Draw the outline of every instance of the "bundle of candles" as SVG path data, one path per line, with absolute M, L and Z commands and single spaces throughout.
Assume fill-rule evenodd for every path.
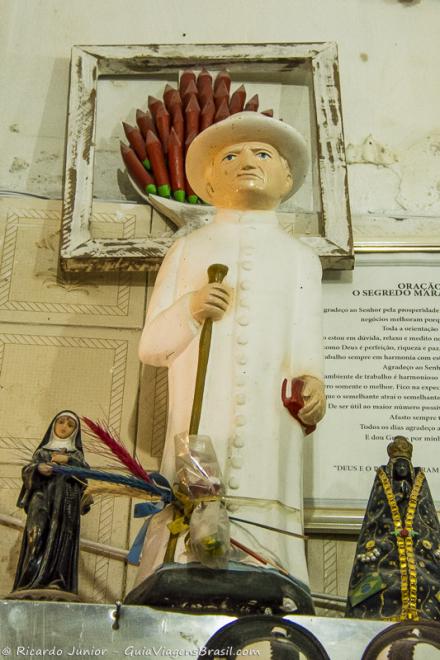
M 130 176 L 143 192 L 194 204 L 201 202 L 189 186 L 185 173 L 185 159 L 188 148 L 196 136 L 211 125 L 241 111 L 258 111 L 259 105 L 258 95 L 254 95 L 246 102 L 246 91 L 244 85 L 240 85 L 231 95 L 231 75 L 226 71 L 220 71 L 213 82 L 212 76 L 205 68 L 197 75 L 193 70 L 185 70 L 181 75 L 178 89 L 166 84 L 162 100 L 148 96 L 148 111 L 136 110 L 136 126 L 123 122 L 124 131 L 130 146 L 121 142 L 121 154 Z M 273 116 L 273 110 L 266 110 L 262 114 Z

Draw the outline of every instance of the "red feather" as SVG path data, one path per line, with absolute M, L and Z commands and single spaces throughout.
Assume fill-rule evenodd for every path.
M 127 467 L 132 474 L 141 479 L 147 482 L 152 483 L 152 482 L 148 474 L 137 459 L 132 457 L 120 440 L 112 435 L 109 429 L 102 424 L 97 423 L 86 417 L 81 417 L 82 421 L 89 427 L 90 431 L 85 432 L 102 441 L 119 460 L 123 464 Z

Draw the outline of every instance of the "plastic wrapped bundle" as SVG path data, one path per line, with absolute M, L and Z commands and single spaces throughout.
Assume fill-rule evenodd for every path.
M 224 487 L 221 472 L 210 436 L 200 435 L 190 435 L 183 433 L 175 436 L 176 462 L 176 477 L 179 491 L 192 499 L 211 496 L 218 497 L 224 495 Z
M 203 564 L 213 568 L 219 568 L 226 565 L 230 547 L 230 526 L 227 512 L 221 498 L 224 493 L 224 487 L 221 472 L 211 439 L 207 436 L 182 434 L 175 436 L 176 454 L 176 472 L 177 486 L 175 490 L 177 499 L 183 503 L 186 514 L 189 518 L 189 541 L 191 549 L 198 560 Z
M 197 505 L 192 513 L 190 523 L 190 540 L 192 550 L 201 563 L 212 568 L 222 568 L 227 564 L 230 545 L 230 527 L 228 515 L 224 505 L 219 499 L 214 501 L 201 503 Z

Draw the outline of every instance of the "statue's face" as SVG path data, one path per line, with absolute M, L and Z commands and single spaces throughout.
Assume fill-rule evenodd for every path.
M 394 470 L 394 478 L 398 480 L 407 479 L 410 475 L 410 467 L 407 459 L 403 458 L 398 458 L 394 463 L 393 472 Z
M 61 439 L 64 439 L 68 437 L 73 433 L 77 426 L 76 421 L 72 417 L 68 416 L 59 416 L 55 422 L 54 431 L 56 436 Z
M 257 142 L 242 142 L 221 149 L 214 158 L 210 169 L 207 173 L 207 200 L 219 208 L 225 208 L 265 210 L 275 208 L 290 189 L 293 183 L 288 164 L 275 148 L 265 143 Z

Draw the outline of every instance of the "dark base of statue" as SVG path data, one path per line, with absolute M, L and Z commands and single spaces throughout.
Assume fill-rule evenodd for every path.
M 6 600 L 25 600 L 40 601 L 63 602 L 82 602 L 78 594 L 61 590 L 62 589 L 50 588 L 41 588 L 39 589 L 20 589 L 12 592 L 5 597 Z
M 169 609 L 209 613 L 218 612 L 238 615 L 268 613 L 283 615 L 290 614 L 315 614 L 309 587 L 289 576 L 284 575 L 273 569 L 261 569 L 231 562 L 226 569 L 212 569 L 196 563 L 184 565 L 175 563 L 164 564 L 160 567 L 127 595 L 124 602 L 131 605 L 146 605 Z

